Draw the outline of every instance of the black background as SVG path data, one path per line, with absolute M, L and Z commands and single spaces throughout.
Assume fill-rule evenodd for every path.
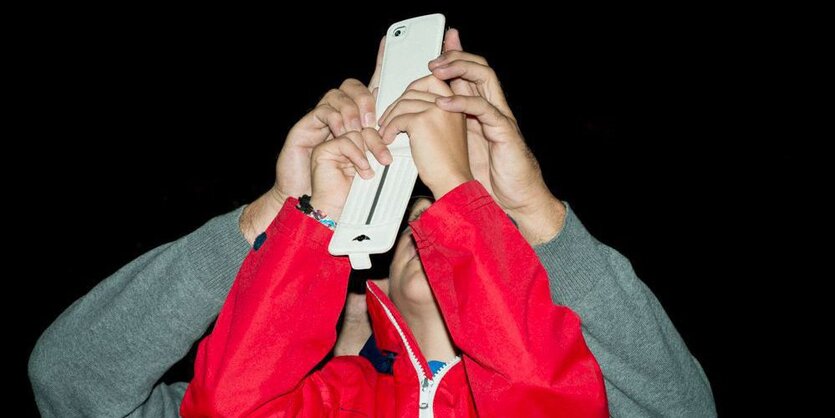
M 594 235 L 630 258 L 639 275 L 656 294 L 710 378 L 721 415 L 734 415 L 785 389 L 768 383 L 767 375 L 789 368 L 782 360 L 756 361 L 764 350 L 774 350 L 770 331 L 786 332 L 793 322 L 774 308 L 793 296 L 776 282 L 799 276 L 791 261 L 800 253 L 792 202 L 804 199 L 803 146 L 765 140 L 786 118 L 762 111 L 779 86 L 766 83 L 759 52 L 779 43 L 779 32 L 741 30 L 742 18 L 715 11 L 632 10 L 629 18 L 619 10 L 483 10 L 445 7 L 370 13 L 358 4 L 339 9 L 308 3 L 304 14 L 279 10 L 201 9 L 45 10 L 13 43 L 20 55 L 11 65 L 21 73 L 12 86 L 21 89 L 10 114 L 22 129 L 15 135 L 23 151 L 4 154 L 7 159 L 22 158 L 23 168 L 10 170 L 14 200 L 6 203 L 19 214 L 7 218 L 14 229 L 22 231 L 12 263 L 22 263 L 25 272 L 15 281 L 24 309 L 9 320 L 22 330 L 12 367 L 24 411 L 35 412 L 25 375 L 26 358 L 38 336 L 61 311 L 120 266 L 153 247 L 186 234 L 210 218 L 253 200 L 273 183 L 275 159 L 289 127 L 317 102 L 322 94 L 348 77 L 369 78 L 379 39 L 393 21 L 429 12 L 444 12 L 449 25 L 460 29 L 465 49 L 486 56 L 501 78 L 511 105 L 555 195 L 569 202 Z

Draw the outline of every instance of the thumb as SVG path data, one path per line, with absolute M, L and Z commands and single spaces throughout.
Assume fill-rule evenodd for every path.
M 379 43 L 378 52 L 376 60 L 375 69 L 368 84 L 368 89 L 372 91 L 379 86 L 385 47 L 385 37 L 383 37 Z
M 454 28 L 450 28 L 445 34 L 444 41 L 444 51 L 463 51 L 462 45 L 460 39 L 460 34 L 458 30 Z

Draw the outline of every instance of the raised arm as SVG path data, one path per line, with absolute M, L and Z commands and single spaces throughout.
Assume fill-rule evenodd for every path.
M 194 232 L 174 242 L 156 248 L 117 271 L 66 310 L 41 336 L 30 358 L 29 373 L 39 410 L 43 417 L 90 416 L 146 416 L 175 417 L 185 388 L 184 382 L 169 386 L 157 383 L 167 369 L 185 355 L 214 319 L 232 283 L 235 274 L 249 247 L 238 229 L 240 209 L 212 220 Z
M 568 308 L 550 303 L 547 275 L 531 248 L 479 182 L 472 181 L 459 186 L 432 205 L 412 226 L 424 267 L 452 338 L 464 355 L 465 366 L 477 409 L 490 412 L 490 416 L 566 416 L 601 417 L 608 416 L 605 390 L 600 368 L 583 340 L 578 316 Z
M 457 31 L 450 29 L 445 40 L 446 54 L 429 66 L 434 75 L 450 82 L 457 96 L 437 103 L 444 110 L 468 113 L 468 137 L 471 164 L 475 178 L 481 181 L 500 205 L 518 224 L 520 231 L 534 248 L 549 275 L 551 296 L 554 303 L 568 306 L 581 317 L 583 333 L 603 372 L 611 414 L 615 416 L 716 416 L 715 407 L 709 383 L 699 364 L 691 354 L 655 296 L 640 280 L 624 257 L 591 237 L 573 212 L 551 194 L 544 182 L 536 160 L 526 145 L 502 91 L 495 73 L 483 58 L 463 52 Z
M 438 200 L 411 224 L 421 261 L 453 341 L 463 354 L 464 366 L 477 409 L 485 416 L 583 416 L 594 417 L 607 415 L 606 399 L 602 376 L 595 360 L 583 341 L 578 317 L 566 307 L 554 305 L 549 299 L 547 275 L 530 246 L 481 184 L 473 179 L 468 159 L 464 117 L 459 113 L 442 111 L 435 103 L 451 92 L 445 83 L 431 75 L 415 82 L 384 114 L 381 122 L 383 139 L 388 141 L 401 131 L 408 132 L 413 157 L 421 179 Z
M 215 318 L 232 284 L 235 274 L 254 240 L 272 222 L 287 197 L 311 193 L 311 155 L 314 148 L 336 132 L 343 133 L 360 123 L 360 116 L 374 111 L 374 102 L 370 90 L 359 81 L 350 79 L 325 95 L 314 110 L 301 119 L 290 131 L 278 159 L 276 184 L 265 194 L 244 208 L 214 219 L 193 233 L 175 242 L 156 248 L 116 272 L 71 306 L 43 333 L 30 358 L 29 373 L 38 406 L 42 416 L 177 416 L 186 383 L 167 385 L 158 383 L 162 375 L 185 354 Z
M 274 416 L 278 414 L 313 416 L 325 415 L 337 404 L 340 388 L 326 383 L 333 380 L 312 371 L 332 349 L 336 340 L 336 324 L 345 301 L 350 267 L 346 257 L 332 257 L 326 249 L 333 233 L 328 227 L 297 209 L 295 198 L 289 198 L 275 220 L 258 242 L 263 244 L 246 258 L 219 316 L 213 332 L 200 345 L 193 379 L 184 397 L 181 413 L 186 417 Z M 370 177 L 374 175 L 365 153 L 366 148 L 384 148 L 375 129 L 365 129 L 360 132 L 353 131 L 318 145 L 311 155 L 312 195 L 310 202 L 320 218 L 324 214 L 337 221 L 354 176 Z M 383 164 L 392 162 L 380 156 Z
M 305 378 L 331 349 L 336 338 L 336 323 L 345 300 L 350 265 L 346 261 L 329 255 L 326 249 L 332 231 L 294 208 L 298 200 L 289 198 L 275 220 L 266 230 L 266 239 L 259 249 L 250 253 L 243 264 L 211 334 L 200 343 L 194 377 L 184 396 L 181 413 L 185 417 L 217 417 L 262 416 L 284 412 L 313 410 L 325 403 L 317 381 Z

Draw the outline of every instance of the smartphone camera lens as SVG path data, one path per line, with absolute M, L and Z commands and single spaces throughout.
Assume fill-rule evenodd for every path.
M 400 36 L 402 32 L 402 31 L 398 29 L 399 30 L 395 30 L 394 35 L 396 36 Z
M 399 37 L 397 38 L 404 36 L 406 32 L 406 26 L 396 27 L 392 32 L 392 35 L 395 37 Z

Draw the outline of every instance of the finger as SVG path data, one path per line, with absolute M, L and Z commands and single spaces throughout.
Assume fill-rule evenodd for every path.
M 382 127 L 382 120 L 384 120 L 393 108 L 402 100 L 423 100 L 429 102 L 434 103 L 436 98 L 441 96 L 427 92 L 415 90 L 407 90 L 403 95 L 392 103 L 384 112 L 380 119 L 380 124 Z
M 331 106 L 325 103 L 319 105 L 310 113 L 315 120 L 319 122 L 323 128 L 329 128 L 331 135 L 338 136 L 344 134 L 346 130 L 345 129 L 341 113 Z
M 325 145 L 330 146 L 331 151 L 347 159 L 355 167 L 357 172 L 362 178 L 367 179 L 373 177 L 374 173 L 364 151 L 355 143 L 354 139 L 350 138 L 346 135 L 325 143 Z M 358 133 L 352 132 L 348 134 L 361 135 Z
M 462 44 L 460 38 L 460 33 L 457 29 L 451 28 L 445 33 L 444 44 L 444 52 L 457 51 L 463 51 Z M 460 79 L 448 80 L 452 91 L 457 95 L 474 95 L 478 94 L 477 88 L 473 83 Z M 441 64 L 430 63 L 430 69 Z
M 435 106 L 434 100 L 430 102 L 430 101 L 411 99 L 404 99 L 397 102 L 397 104 L 389 109 L 385 117 L 380 121 L 380 126 L 384 127 L 388 125 L 392 119 L 400 115 L 414 113 L 419 113 Z
M 427 92 L 443 96 L 449 96 L 453 94 L 446 82 L 445 82 L 430 74 L 430 75 L 420 78 L 410 83 L 406 90 L 414 90 Z
M 473 96 L 478 95 L 478 90 L 475 84 L 465 80 L 459 78 L 455 78 L 457 79 L 448 80 L 450 87 L 454 94 L 459 95 L 468 95 Z
M 475 117 L 483 124 L 490 127 L 499 128 L 513 128 L 513 124 L 512 120 L 503 114 L 499 109 L 482 97 L 476 96 L 453 96 L 451 97 L 441 97 L 436 100 L 437 106 L 446 111 L 464 113 Z
M 487 61 L 484 57 L 459 50 L 449 50 L 451 51 L 446 51 L 438 57 L 428 63 L 430 70 L 436 67 L 455 60 L 463 60 L 475 62 L 484 65 L 488 65 Z
M 380 134 L 384 143 L 388 144 L 392 143 L 397 135 L 402 132 L 408 132 L 409 129 L 413 120 L 416 115 L 413 113 L 405 113 L 393 117 L 386 125 L 381 127 Z
M 375 69 L 368 84 L 368 89 L 372 91 L 379 86 L 385 48 L 385 36 L 383 36 L 379 44 L 375 67 Z
M 365 147 L 364 140 L 360 132 L 353 131 L 349 131 L 341 137 L 346 138 L 350 140 L 363 152 L 365 152 Z
M 451 28 L 445 33 L 443 46 L 444 52 L 453 51 L 464 51 L 460 40 L 460 33 L 457 29 Z M 456 94 L 461 95 L 474 95 L 478 93 L 474 85 L 467 81 L 459 79 L 451 79 L 453 80 L 448 80 L 452 91 Z
M 494 70 L 490 67 L 476 62 L 464 60 L 456 60 L 442 66 L 436 67 L 433 71 L 433 75 L 442 80 L 447 80 L 459 78 L 470 82 L 476 85 L 478 93 L 504 112 L 509 114 L 510 110 L 499 82 Z
M 340 112 L 346 129 L 359 132 L 362 128 L 359 109 L 357 105 L 346 93 L 339 89 L 332 89 L 325 95 L 320 103 L 326 103 Z
M 375 109 L 375 99 L 372 95 L 372 92 L 366 86 L 356 79 L 347 79 L 342 84 L 340 88 L 350 99 L 354 101 L 358 108 L 361 118 L 362 127 L 374 127 L 376 122 Z
M 392 155 L 387 146 L 383 141 L 382 138 L 377 130 L 372 128 L 365 128 L 361 133 L 364 143 L 366 147 L 380 164 L 387 165 L 391 164 L 393 160 Z
M 444 42 L 443 43 L 444 51 L 464 51 L 460 40 L 460 32 L 454 28 L 450 28 L 445 34 Z

